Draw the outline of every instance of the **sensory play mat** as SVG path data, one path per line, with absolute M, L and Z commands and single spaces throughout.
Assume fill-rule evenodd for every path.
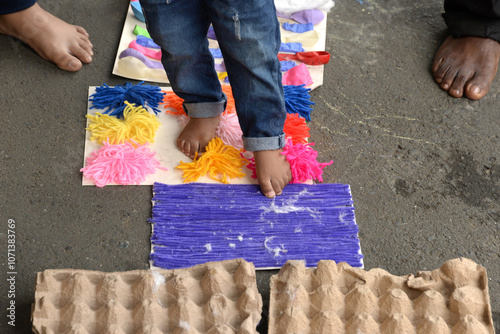
M 295 6 L 280 6 L 285 13 L 277 13 L 281 28 L 282 44 L 279 57 L 282 64 L 283 78 L 283 83 L 298 85 L 303 84 L 312 89 L 321 86 L 323 82 L 324 64 L 328 63 L 330 56 L 325 50 L 326 38 L 326 10 L 314 9 L 314 1 L 308 6 L 303 5 L 296 8 L 297 12 L 293 13 L 285 12 L 288 10 L 293 10 Z M 126 78 L 161 83 L 169 83 L 161 62 L 161 48 L 153 42 L 147 31 L 139 1 L 132 1 L 126 17 L 112 73 Z M 211 28 L 208 33 L 209 47 L 214 57 L 215 67 L 222 82 L 228 83 L 224 64 L 215 33 Z
M 142 83 L 135 85 L 127 83 L 113 87 L 105 85 L 89 88 L 89 97 L 84 166 L 81 170 L 83 174 L 82 184 L 100 187 L 113 184 L 130 185 L 138 184 L 149 185 L 158 182 L 169 184 L 178 184 L 187 182 L 251 184 L 256 184 L 253 153 L 243 151 L 242 133 L 235 110 L 230 85 L 223 85 L 223 89 L 228 98 L 227 108 L 222 116 L 215 138 L 208 145 L 205 153 L 193 160 L 185 156 L 176 146 L 176 139 L 189 119 L 182 107 L 183 100 L 178 97 L 167 87 L 160 87 Z M 314 103 L 310 101 L 309 88 L 293 85 L 284 85 L 287 114 L 284 131 L 287 136 L 287 144 L 283 151 L 292 168 L 292 183 L 302 183 L 322 180 L 323 169 L 334 162 L 317 162 L 318 153 L 313 148 L 314 143 L 308 143 L 309 131 L 306 121 L 311 119 L 311 113 Z
M 167 185 L 155 183 L 153 190 L 153 208 L 151 222 L 153 224 L 151 261 L 154 266 L 169 269 L 180 268 L 212 261 L 217 261 L 240 257 L 251 262 L 259 269 L 280 268 L 288 259 L 300 259 L 313 267 L 320 259 L 328 259 L 340 262 L 346 262 L 355 267 L 363 267 L 362 258 L 352 198 L 349 185 L 339 184 L 289 184 L 282 196 L 278 196 L 271 200 L 262 195 L 257 185 L 219 185 L 203 184 Z

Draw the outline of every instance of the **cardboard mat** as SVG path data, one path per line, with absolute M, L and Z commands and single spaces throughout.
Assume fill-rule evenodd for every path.
M 219 185 L 203 184 L 167 185 L 155 183 L 153 190 L 153 206 L 151 222 L 153 226 L 151 259 L 154 266 L 169 269 L 186 267 L 210 261 L 216 261 L 234 258 L 242 258 L 253 263 L 257 269 L 279 268 L 289 259 L 305 260 L 308 266 L 315 266 L 319 260 L 328 259 L 348 263 L 355 267 L 363 267 L 362 258 L 352 198 L 349 185 L 339 184 L 289 184 L 282 195 L 270 200 L 262 195 L 257 185 Z

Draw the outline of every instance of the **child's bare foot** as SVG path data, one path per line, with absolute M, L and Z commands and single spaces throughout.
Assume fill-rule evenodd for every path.
M 290 166 L 284 155 L 280 153 L 283 151 L 279 149 L 278 150 L 254 151 L 257 177 L 261 188 L 261 192 L 268 198 L 273 198 L 277 195 L 281 195 L 284 188 L 291 180 L 291 173 Z
M 59 68 L 69 71 L 78 71 L 82 66 L 82 62 L 89 63 L 92 61 L 92 45 L 89 39 L 89 35 L 82 27 L 71 25 L 52 15 L 41 8 L 38 4 L 34 5 L 24 10 L 10 14 L 0 15 L 0 33 L 15 37 L 26 43 L 33 49 L 43 58 L 56 64 Z
M 207 118 L 191 118 L 177 139 L 177 146 L 184 154 L 191 158 L 194 158 L 196 152 L 201 153 L 209 143 L 209 141 L 215 137 L 216 130 L 220 119 L 220 115 L 215 117 Z
M 461 97 L 464 95 L 471 99 L 476 100 L 481 98 L 486 95 L 497 72 L 498 64 L 500 57 L 500 43 L 494 40 L 488 38 L 472 37 L 466 37 L 456 38 L 449 36 L 443 43 L 435 55 L 432 67 L 432 72 L 437 83 L 453 97 Z

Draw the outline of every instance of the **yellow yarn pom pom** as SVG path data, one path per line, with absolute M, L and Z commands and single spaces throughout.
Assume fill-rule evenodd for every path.
M 183 177 L 185 183 L 194 181 L 208 173 L 209 177 L 217 181 L 224 183 L 229 183 L 229 178 L 242 177 L 246 174 L 242 172 L 242 167 L 246 165 L 248 161 L 239 155 L 242 150 L 238 150 L 231 146 L 225 145 L 221 139 L 216 137 L 210 141 L 206 148 L 206 152 L 199 157 L 197 153 L 192 163 L 187 163 L 181 162 L 176 168 L 184 171 Z
M 134 146 L 141 145 L 148 143 L 153 143 L 156 132 L 160 125 L 160 123 L 155 115 L 151 114 L 142 106 L 136 106 L 125 101 L 126 106 L 123 113 L 123 120 L 97 112 L 96 115 L 87 115 L 91 122 L 87 130 L 91 131 L 91 140 L 101 143 L 105 142 L 109 139 L 109 144 L 121 144 L 125 142 L 131 142 Z

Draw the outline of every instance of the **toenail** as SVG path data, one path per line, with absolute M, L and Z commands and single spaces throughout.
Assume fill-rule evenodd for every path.
M 449 85 L 447 84 L 443 84 L 442 87 L 443 89 L 447 90 L 449 87 Z
M 266 197 L 271 199 L 275 197 L 277 195 L 273 192 L 269 192 L 265 193 L 265 195 Z
M 479 94 L 481 92 L 481 88 L 479 86 L 475 85 L 474 84 L 471 88 L 471 92 L 475 94 Z
M 78 68 L 80 64 L 77 60 L 72 60 L 69 64 L 70 66 L 74 68 Z

